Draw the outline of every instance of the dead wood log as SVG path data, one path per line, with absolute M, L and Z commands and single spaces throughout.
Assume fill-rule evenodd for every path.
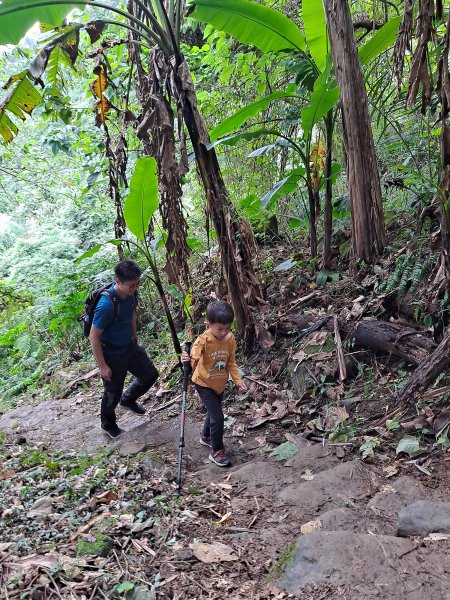
M 420 333 L 415 329 L 394 323 L 379 321 L 375 319 L 366 319 L 357 323 L 356 325 L 347 323 L 343 328 L 346 339 L 353 339 L 359 347 L 366 348 L 378 352 L 403 359 L 415 365 L 421 364 L 435 350 L 436 345 L 431 339 Z
M 400 324 L 382 321 L 374 319 L 366 319 L 356 322 L 349 322 L 343 319 L 338 319 L 339 327 L 343 340 L 353 340 L 358 347 L 402 359 L 414 365 L 419 365 L 437 348 L 434 341 L 416 329 Z M 298 315 L 290 315 L 289 317 L 285 317 L 279 325 L 280 330 L 291 328 L 293 323 L 301 330 L 301 337 L 319 329 L 323 329 L 334 332 L 334 322 L 332 317 L 311 318 Z
M 450 327 L 449 327 L 440 343 L 428 357 L 426 357 L 414 372 L 405 386 L 398 395 L 396 401 L 396 406 L 407 400 L 410 402 L 416 400 L 434 381 L 440 373 L 447 369 L 450 363 Z

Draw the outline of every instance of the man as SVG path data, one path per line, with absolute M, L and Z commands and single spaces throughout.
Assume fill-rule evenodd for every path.
M 137 402 L 138 398 L 148 391 L 158 377 L 158 372 L 143 348 L 137 345 L 136 308 L 135 294 L 140 284 L 141 269 L 133 260 L 125 260 L 118 263 L 115 268 L 115 282 L 101 297 L 95 309 L 91 330 L 89 337 L 93 352 L 102 378 L 104 389 L 101 406 L 101 428 L 112 438 L 118 437 L 123 431 L 116 423 L 115 407 L 120 403 L 122 407 L 142 416 L 145 412 L 144 407 Z M 127 372 L 132 373 L 135 377 L 123 393 L 124 382 Z

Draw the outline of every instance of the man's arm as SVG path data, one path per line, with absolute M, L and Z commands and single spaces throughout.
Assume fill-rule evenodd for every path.
M 91 330 L 89 337 L 90 342 L 102 379 L 108 381 L 112 378 L 112 373 L 110 368 L 107 364 L 104 358 L 103 350 L 100 339 L 100 335 L 102 334 L 103 330 L 98 328 L 94 325 L 92 325 Z
M 136 312 L 134 311 L 133 313 L 131 325 L 132 329 L 132 344 L 135 345 L 137 344 L 137 327 Z

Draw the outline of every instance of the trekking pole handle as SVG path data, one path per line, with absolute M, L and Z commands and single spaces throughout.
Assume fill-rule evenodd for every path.
M 191 366 L 190 362 L 186 362 L 184 363 L 183 364 L 183 382 L 186 386 L 187 385 L 190 372 L 191 372 Z M 185 342 L 184 345 L 184 350 L 189 356 L 192 344 L 191 342 Z

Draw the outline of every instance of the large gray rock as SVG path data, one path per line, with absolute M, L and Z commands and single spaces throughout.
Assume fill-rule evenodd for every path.
M 301 478 L 301 473 L 297 473 L 295 482 L 290 485 L 285 485 L 276 497 L 282 502 L 298 506 L 306 517 L 338 507 L 355 507 L 355 502 L 370 495 L 378 485 L 378 478 L 368 466 L 358 460 L 340 463 L 329 469 L 317 473 L 312 480 L 305 480 Z
M 428 589 L 421 590 L 419 595 L 410 595 L 411 589 L 407 571 L 412 559 L 410 553 L 415 548 L 413 541 L 390 536 L 378 536 L 367 534 L 357 534 L 346 531 L 315 532 L 298 538 L 295 548 L 290 548 L 289 556 L 282 557 L 282 572 L 278 579 L 278 586 L 296 596 L 302 597 L 302 591 L 313 583 L 319 587 L 326 584 L 335 587 L 341 587 L 349 592 L 348 598 L 360 600 L 369 598 L 416 599 L 423 598 L 423 592 Z
M 450 503 L 423 501 L 416 501 L 402 510 L 399 515 L 397 531 L 397 535 L 405 537 L 419 535 L 425 535 L 436 532 L 445 533 L 450 533 Z

